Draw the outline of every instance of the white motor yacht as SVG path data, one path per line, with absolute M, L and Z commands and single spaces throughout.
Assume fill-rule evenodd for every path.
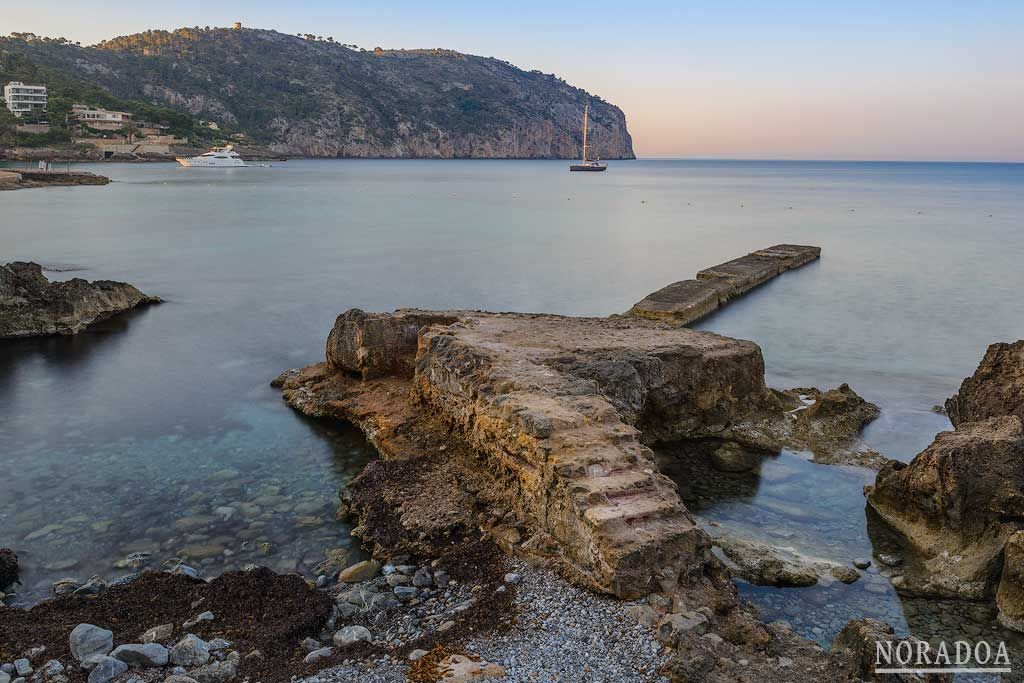
M 233 146 L 229 145 L 224 147 L 215 147 L 209 151 L 201 155 L 193 157 L 184 157 L 175 159 L 184 167 L 244 167 L 247 165 L 237 152 L 233 151 Z

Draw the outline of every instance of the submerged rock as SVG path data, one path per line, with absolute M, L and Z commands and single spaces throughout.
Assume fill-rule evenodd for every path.
M 77 278 L 64 282 L 50 282 L 43 274 L 39 263 L 13 262 L 0 267 L 0 339 L 21 337 L 76 334 L 95 322 L 144 304 L 160 302 L 158 298 L 145 295 L 131 284 L 109 281 L 90 282 Z
M 733 442 L 726 442 L 716 449 L 711 456 L 711 462 L 716 469 L 725 472 L 745 472 L 755 469 L 760 463 L 761 458 L 760 454 L 745 448 Z
M 803 587 L 816 585 L 820 577 L 835 567 L 826 562 L 816 561 L 765 544 L 729 536 L 722 536 L 714 539 L 714 543 L 724 553 L 728 566 L 734 575 L 756 585 L 787 587 Z

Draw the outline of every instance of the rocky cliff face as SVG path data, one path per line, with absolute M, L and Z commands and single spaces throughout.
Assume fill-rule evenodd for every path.
M 1014 415 L 1024 420 L 1024 339 L 1011 344 L 1005 343 L 991 344 L 974 375 L 964 380 L 958 393 L 946 401 L 945 407 L 952 423 L 958 428 L 964 423 L 995 417 Z
M 38 263 L 14 262 L 0 268 L 0 339 L 8 338 L 78 333 L 92 323 L 133 308 L 141 304 L 157 302 L 157 298 L 146 295 L 130 284 L 110 281 L 89 282 L 78 278 L 63 282 L 49 283 Z
M 33 61 L 95 83 L 118 97 L 162 104 L 215 122 L 285 154 L 325 157 L 448 158 L 576 158 L 580 155 L 583 106 L 590 104 L 589 153 L 608 159 L 635 158 L 622 110 L 549 74 L 523 71 L 504 61 L 443 50 L 361 50 L 322 40 L 311 40 L 266 30 L 182 29 L 172 33 L 156 31 L 113 39 L 90 49 L 56 43 L 10 43 L 6 48 L 24 51 Z

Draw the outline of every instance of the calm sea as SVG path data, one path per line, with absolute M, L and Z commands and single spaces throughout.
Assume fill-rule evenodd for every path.
M 1024 255 L 1024 164 L 658 161 L 615 162 L 604 174 L 568 174 L 565 162 L 493 161 L 292 161 L 265 168 L 206 170 L 154 164 L 85 165 L 117 181 L 106 187 L 0 192 L 0 261 L 33 260 L 62 270 L 49 276 L 122 279 L 168 301 L 75 338 L 8 342 L 0 345 L 0 544 L 17 547 L 28 570 L 20 601 L 39 599 L 55 578 L 123 575 L 112 564 L 132 552 L 151 553 L 150 567 L 177 557 L 210 573 L 256 561 L 285 570 L 309 571 L 326 549 L 348 544 L 347 533 L 332 515 L 337 489 L 373 454 L 354 431 L 304 421 L 287 409 L 267 383 L 282 370 L 319 361 L 334 317 L 351 306 L 376 311 L 408 306 L 602 315 L 624 311 L 647 293 L 721 261 L 780 242 L 821 245 L 822 261 L 772 282 L 699 326 L 760 343 L 774 387 L 850 385 L 883 410 L 866 439 L 892 458 L 909 459 L 949 423 L 933 411 L 975 367 L 990 342 L 1024 338 L 1021 262 Z M 853 479 L 834 496 L 796 496 L 812 511 L 855 518 L 848 545 L 865 549 L 859 471 L 836 470 Z M 722 503 L 723 517 L 772 488 L 766 480 L 758 492 Z M 824 641 L 833 629 L 820 619 L 803 629 Z M 811 480 L 828 475 L 821 467 L 806 473 Z

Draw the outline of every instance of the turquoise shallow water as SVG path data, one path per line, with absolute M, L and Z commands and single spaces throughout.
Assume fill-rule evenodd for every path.
M 110 562 L 137 547 L 153 550 L 155 561 L 219 543 L 235 554 L 208 559 L 207 572 L 252 560 L 261 542 L 273 543 L 271 561 L 304 571 L 347 534 L 330 514 L 338 487 L 372 454 L 357 434 L 309 423 L 290 413 L 267 384 L 280 370 L 320 360 L 333 317 L 347 308 L 456 307 L 601 315 L 623 311 L 648 292 L 747 251 L 785 241 L 822 245 L 823 260 L 777 280 L 699 325 L 760 343 L 773 386 L 833 386 L 845 381 L 884 410 L 865 438 L 893 458 L 909 459 L 949 422 L 929 409 L 955 391 L 992 341 L 1024 338 L 1024 308 L 1019 267 L 1024 250 L 1024 165 L 801 162 L 651 161 L 615 162 L 606 174 L 569 174 L 563 162 L 443 161 L 292 161 L 272 167 L 210 171 L 159 165 L 87 165 L 117 181 L 107 187 L 30 190 L 0 194 L 0 257 L 82 269 L 72 275 L 127 280 L 168 302 L 74 339 L 27 341 L 0 345 L 0 543 L 19 547 L 29 568 L 23 600 L 35 599 L 59 576 L 117 575 Z M 863 529 L 859 473 L 849 480 L 853 498 L 817 497 L 802 502 L 812 509 L 853 517 L 852 535 Z M 222 521 L 213 510 L 264 498 Z M 808 543 L 835 533 L 801 521 Z M 721 515 L 737 514 L 734 501 L 721 503 Z M 244 550 L 233 539 L 241 532 L 253 538 Z M 773 597 L 750 593 L 771 608 Z

